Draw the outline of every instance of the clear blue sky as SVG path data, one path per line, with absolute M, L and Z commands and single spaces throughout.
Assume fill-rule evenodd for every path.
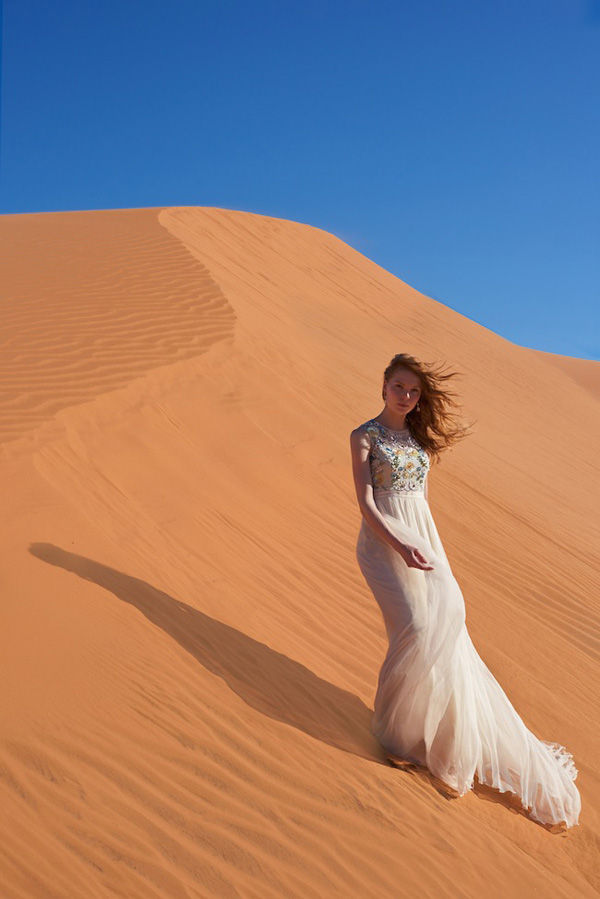
M 600 360 L 600 0 L 231 0 L 59 0 L 4 0 L 0 213 L 185 205 L 211 206 L 248 211 L 307 223 L 332 232 L 417 289 L 517 343 L 556 353 Z

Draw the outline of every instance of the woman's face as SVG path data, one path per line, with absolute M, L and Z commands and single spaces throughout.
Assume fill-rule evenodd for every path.
M 398 368 L 391 377 L 385 384 L 385 391 L 386 403 L 395 414 L 407 414 L 415 407 L 421 395 L 420 379 L 415 373 L 408 369 Z

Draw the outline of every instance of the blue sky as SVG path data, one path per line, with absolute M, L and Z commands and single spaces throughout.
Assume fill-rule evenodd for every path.
M 307 223 L 331 232 L 411 285 L 518 344 L 560 354 L 600 360 L 600 0 L 309 0 L 100 0 L 94 4 L 78 0 L 4 0 L 3 24 L 0 213 L 186 205 L 243 210 Z

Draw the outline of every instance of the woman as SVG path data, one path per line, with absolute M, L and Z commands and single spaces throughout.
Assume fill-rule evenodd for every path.
M 582 801 L 574 782 L 578 773 L 571 754 L 561 744 L 542 741 L 529 731 L 474 647 L 465 624 L 465 607 L 461 590 L 453 574 L 429 508 L 427 480 L 431 457 L 437 462 L 442 451 L 465 436 L 468 429 L 457 423 L 452 408 L 457 406 L 444 382 L 456 373 L 445 374 L 405 353 L 394 356 L 384 373 L 383 396 L 385 404 L 379 415 L 356 428 L 351 435 L 353 473 L 362 520 L 356 549 L 358 565 L 383 614 L 389 646 L 379 674 L 372 724 L 374 733 L 392 761 L 423 765 L 461 796 L 473 787 L 475 773 L 479 782 L 515 794 L 533 819 L 546 824 L 577 825 Z

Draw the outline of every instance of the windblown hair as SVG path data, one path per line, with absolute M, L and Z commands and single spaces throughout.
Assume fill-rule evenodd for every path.
M 444 372 L 444 367 L 419 361 L 412 355 L 401 353 L 394 356 L 384 372 L 384 383 L 390 380 L 399 368 L 407 368 L 419 377 L 421 392 L 418 404 L 419 412 L 416 407 L 406 414 L 406 422 L 413 436 L 427 452 L 433 461 L 439 462 L 441 453 L 468 435 L 471 425 L 464 422 L 455 410 L 463 407 L 453 399 L 458 395 L 445 387 L 444 382 L 461 375 L 457 372 Z

